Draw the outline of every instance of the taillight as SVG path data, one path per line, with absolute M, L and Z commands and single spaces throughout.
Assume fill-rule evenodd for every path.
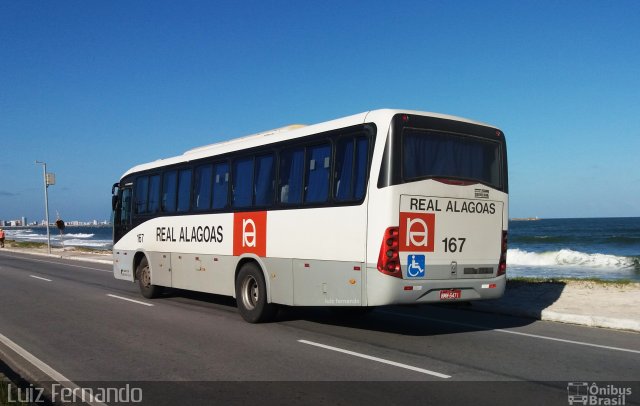
M 385 230 L 380 249 L 377 267 L 379 271 L 385 274 L 400 278 L 402 278 L 401 266 L 399 256 L 399 227 L 390 227 Z
M 508 237 L 508 232 L 503 230 L 502 234 L 501 255 L 498 269 L 497 276 L 500 276 L 506 274 L 507 266 L 507 259 Z

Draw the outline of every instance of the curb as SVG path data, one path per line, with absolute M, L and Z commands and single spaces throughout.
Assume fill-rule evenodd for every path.
M 68 256 L 57 254 L 52 254 L 36 252 L 26 252 L 22 250 L 17 250 L 10 248 L 4 248 L 3 251 L 21 254 L 28 255 L 44 257 L 60 259 L 66 259 L 76 261 L 96 263 L 112 265 L 114 260 L 108 259 L 104 259 L 90 258 L 79 256 Z
M 562 313 L 551 310 L 545 309 L 540 312 L 521 308 L 505 308 L 500 305 L 497 305 L 475 301 L 468 310 L 475 311 L 536 319 L 536 320 L 556 322 L 571 324 L 589 327 L 603 328 L 636 332 L 640 332 L 640 320 L 611 318 L 603 316 L 582 315 L 566 313 Z

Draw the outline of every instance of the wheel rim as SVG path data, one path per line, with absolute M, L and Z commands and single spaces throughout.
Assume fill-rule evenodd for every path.
M 254 277 L 249 275 L 244 280 L 241 289 L 241 299 L 243 304 L 245 308 L 249 310 L 253 310 L 256 306 L 260 297 L 260 293 L 258 283 Z
M 141 279 L 142 285 L 146 288 L 148 288 L 151 284 L 150 277 L 149 266 L 145 266 L 141 271 Z

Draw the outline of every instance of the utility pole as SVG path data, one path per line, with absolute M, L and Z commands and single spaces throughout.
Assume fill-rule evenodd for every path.
M 44 192 L 45 196 L 45 208 L 46 224 L 48 247 L 48 253 L 51 254 L 51 245 L 50 234 L 49 221 L 48 198 L 48 185 L 55 185 L 55 175 L 52 173 L 47 173 L 46 168 L 46 162 L 36 161 L 34 163 L 43 165 Z

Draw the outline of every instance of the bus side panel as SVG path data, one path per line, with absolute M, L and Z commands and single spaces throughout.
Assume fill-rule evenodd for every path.
M 362 283 L 363 263 L 358 262 L 326 261 L 294 259 L 294 268 L 294 305 L 313 306 L 362 306 Z
M 342 261 L 363 262 L 366 248 L 366 211 L 366 202 L 358 206 L 352 206 L 325 208 L 316 208 L 292 210 L 278 210 L 268 212 L 267 221 L 267 236 L 266 249 L 267 257 L 309 259 Z
M 234 290 L 233 271 L 238 259 L 231 256 L 198 254 L 186 253 L 171 253 L 172 275 L 172 286 L 176 288 L 232 296 L 234 295 Z
M 151 282 L 153 285 L 169 287 L 172 287 L 171 272 L 171 254 L 164 252 L 148 252 L 147 256 L 151 269 Z
M 363 296 L 363 267 L 366 249 L 366 217 L 367 209 L 366 200 L 363 204 L 355 206 L 279 211 L 269 211 L 267 218 L 267 258 L 293 258 L 292 284 L 288 285 L 286 289 L 292 288 L 293 296 L 292 300 L 294 305 L 311 306 L 364 305 Z M 272 293 L 286 288 L 277 285 L 283 281 L 271 278 L 272 301 L 279 303 Z
M 133 282 L 135 277 L 135 273 L 133 269 L 133 260 L 135 251 L 129 251 L 119 250 L 113 249 L 113 265 L 114 277 L 117 279 L 125 280 Z
M 267 275 L 266 282 L 268 286 L 269 294 L 269 302 L 287 305 L 294 305 L 292 260 L 287 258 L 261 258 L 265 268 L 264 270 Z

